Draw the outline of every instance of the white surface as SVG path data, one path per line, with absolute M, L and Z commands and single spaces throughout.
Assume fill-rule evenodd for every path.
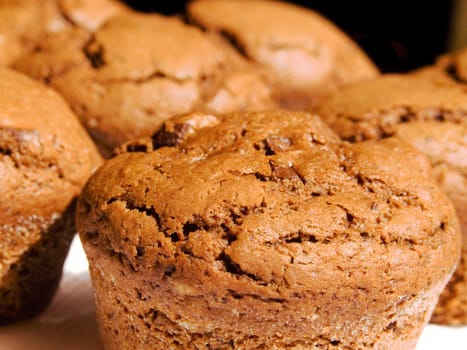
M 94 307 L 92 290 L 87 269 L 87 262 L 78 239 L 75 239 L 64 267 L 64 275 L 58 293 L 49 308 L 42 315 L 35 319 L 0 328 L 0 350 L 103 350 L 99 341 L 97 327 L 94 317 Z M 429 325 L 425 329 L 416 350 L 467 350 L 467 327 L 445 327 Z

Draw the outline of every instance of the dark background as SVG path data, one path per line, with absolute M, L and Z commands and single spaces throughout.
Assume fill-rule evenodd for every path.
M 381 69 L 385 72 L 404 72 L 433 62 L 435 57 L 447 50 L 449 27 L 453 4 L 453 0 L 379 0 L 352 0 L 296 0 L 291 2 L 314 9 L 330 19 L 360 44 Z M 152 0 L 128 0 L 127 3 L 138 10 L 168 14 L 183 14 L 186 1 L 171 0 L 167 1 Z

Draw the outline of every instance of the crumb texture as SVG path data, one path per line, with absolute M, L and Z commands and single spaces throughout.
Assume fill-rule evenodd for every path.
M 429 167 L 427 160 L 408 146 L 391 139 L 352 145 L 342 142 L 313 114 L 280 112 L 240 113 L 219 116 L 197 113 L 170 119 L 151 137 L 123 144 L 116 157 L 106 162 L 86 186 L 78 207 L 78 228 L 90 262 L 102 335 L 109 349 L 151 348 L 190 349 L 305 349 L 319 348 L 340 349 L 390 349 L 398 340 L 400 349 L 412 349 L 423 325 L 427 322 L 438 295 L 450 276 L 459 255 L 458 223 L 452 207 L 428 175 Z

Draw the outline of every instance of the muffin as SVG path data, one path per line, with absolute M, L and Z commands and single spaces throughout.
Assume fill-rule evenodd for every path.
M 0 301 L 0 325 L 35 315 L 44 309 L 50 301 L 61 278 L 62 266 L 75 230 L 74 219 L 76 198 L 88 177 L 101 160 L 95 147 L 76 117 L 71 112 L 65 102 L 53 91 L 15 72 L 5 69 L 0 69 L 0 189 Z
M 415 344 L 458 260 L 460 239 L 458 223 L 452 206 L 429 175 L 429 162 L 410 146 L 395 140 L 351 144 L 342 142 L 316 116 L 302 112 L 278 111 L 219 115 L 193 114 L 170 119 L 150 138 L 129 142 L 120 148 L 120 154 L 106 162 L 87 183 L 78 204 L 77 225 L 90 265 L 101 335 L 105 349 L 414 349 Z
M 434 174 L 444 191 L 453 202 L 460 220 L 464 238 L 461 262 L 446 290 L 443 293 L 433 318 L 433 322 L 448 324 L 467 324 L 467 149 L 467 90 L 460 85 L 454 83 L 434 70 L 415 75 L 386 75 L 372 81 L 359 83 L 343 89 L 323 101 L 316 111 L 344 140 L 355 141 L 383 138 L 393 136 L 411 144 L 428 156 L 434 169 Z
M 280 83 L 281 93 L 281 106 L 290 109 L 307 109 L 314 105 L 320 98 L 344 85 L 378 76 L 378 70 L 364 52 L 344 33 L 333 24 L 313 11 L 282 2 L 272 1 L 238 1 L 222 0 L 216 1 L 198 0 L 190 3 L 188 9 L 189 16 L 192 21 L 207 30 L 218 33 L 231 42 L 238 52 L 250 60 L 258 63 L 270 70 Z
M 119 11 L 122 11 L 125 7 L 116 1 L 110 0 L 8 0 L 0 0 L 0 66 L 10 66 L 22 55 L 30 52 L 45 33 L 59 31 L 70 27 L 79 26 L 88 30 L 94 30 L 105 20 Z
M 16 68 L 47 83 L 61 93 L 80 117 L 82 122 L 105 154 L 115 147 L 127 140 L 154 132 L 164 120 L 173 115 L 198 110 L 213 112 L 253 109 L 269 109 L 275 107 L 274 90 L 267 75 L 249 63 L 215 37 L 207 35 L 197 28 L 184 24 L 180 19 L 151 14 L 128 13 L 111 19 L 92 35 L 84 31 L 76 30 L 49 37 L 35 53 L 19 61 Z

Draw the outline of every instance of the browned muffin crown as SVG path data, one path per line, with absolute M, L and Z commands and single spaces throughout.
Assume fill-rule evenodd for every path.
M 356 144 L 342 143 L 315 115 L 279 111 L 264 113 L 241 113 L 224 115 L 194 114 L 171 119 L 151 138 L 130 142 L 120 148 L 121 154 L 106 162 L 87 184 L 79 203 L 78 227 L 90 264 L 96 295 L 101 334 L 107 349 L 236 349 L 241 348 L 290 349 L 319 347 L 341 349 L 408 349 L 413 347 L 424 324 L 428 321 L 439 294 L 451 275 L 459 255 L 459 232 L 454 210 L 429 175 L 429 165 L 426 159 L 410 147 L 394 140 Z
M 55 92 L 17 73 L 4 69 L 0 69 L 0 278 L 0 324 L 33 315 L 42 310 L 50 300 L 61 276 L 61 270 L 71 239 L 75 233 L 74 220 L 74 201 L 91 172 L 99 165 L 101 160 L 96 149 L 77 119 L 71 112 L 66 104 Z
M 130 13 L 113 18 L 93 34 L 81 31 L 73 31 L 50 37 L 34 54 L 19 62 L 16 67 L 20 70 L 51 85 L 65 97 L 96 141 L 108 150 L 132 138 L 150 134 L 166 119 L 172 115 L 197 110 L 204 110 L 217 112 L 250 109 L 268 109 L 274 107 L 273 90 L 266 75 L 248 63 L 218 40 L 207 35 L 197 28 L 186 25 L 177 18 L 164 17 L 156 14 L 143 14 Z
M 439 80 L 426 78 L 422 75 L 411 75 L 387 74 L 378 78 L 358 83 L 344 88 L 325 99 L 321 103 L 315 110 L 344 140 L 355 141 L 374 139 L 396 135 L 399 129 L 417 125 L 421 122 L 434 123 L 433 125 L 450 124 L 461 124 L 465 121 L 467 113 L 467 90 L 461 86 L 453 84 L 446 80 Z
M 386 75 L 371 81 L 359 83 L 341 90 L 323 101 L 316 111 L 342 138 L 352 141 L 357 141 L 394 136 L 413 145 L 428 156 L 434 169 L 434 174 L 445 192 L 454 203 L 464 234 L 462 259 L 453 279 L 441 298 L 440 303 L 433 318 L 434 322 L 453 324 L 467 324 L 467 270 L 466 266 L 467 254 L 467 146 L 466 142 L 467 130 L 467 90 L 465 86 L 455 83 L 438 69 L 426 68 L 413 75 Z
M 313 105 L 323 96 L 344 85 L 377 76 L 378 70 L 362 50 L 344 33 L 328 20 L 313 11 L 284 2 L 272 1 L 242 1 L 220 0 L 216 1 L 199 0 L 190 2 L 188 12 L 192 21 L 206 29 L 220 34 L 236 47 L 238 51 L 250 60 L 259 63 L 271 71 L 280 82 L 282 107 L 300 109 L 308 108 Z

